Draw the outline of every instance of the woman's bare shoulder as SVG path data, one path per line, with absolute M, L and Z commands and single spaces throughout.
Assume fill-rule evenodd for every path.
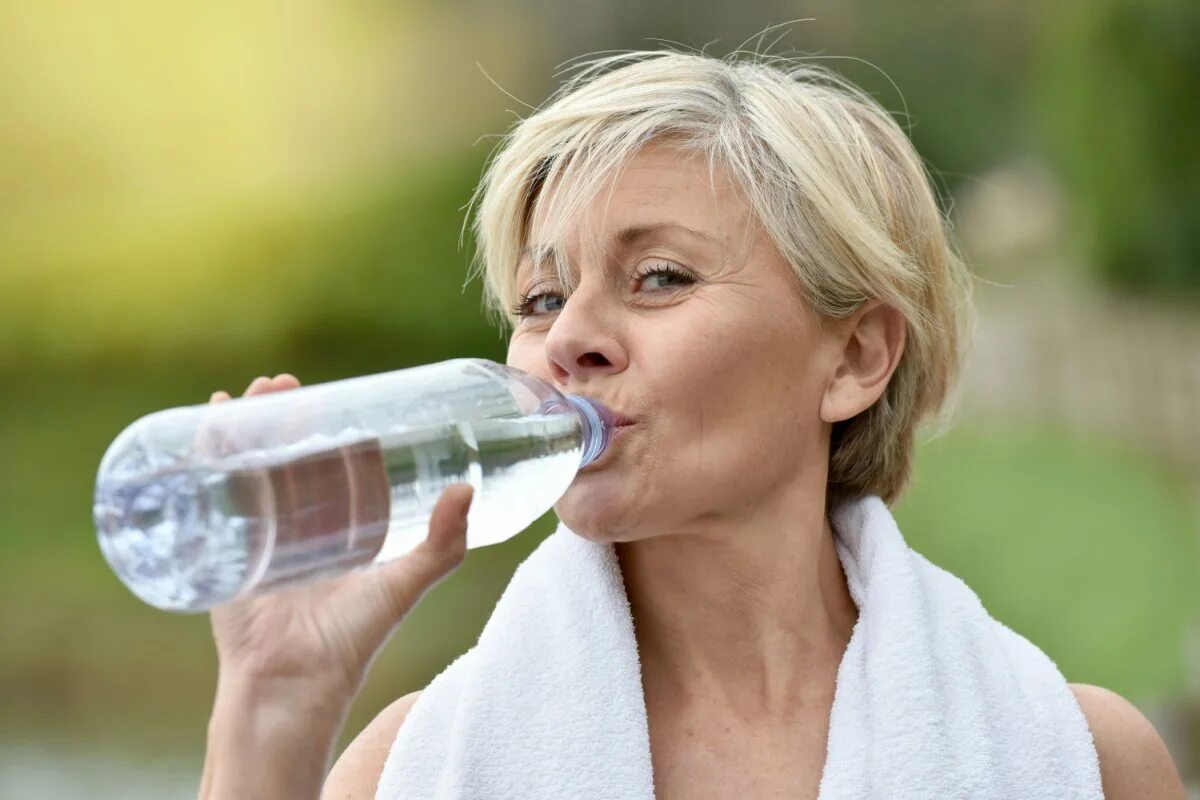
M 373 800 L 382 771 L 392 745 L 407 715 L 421 693 L 417 691 L 399 698 L 379 713 L 347 747 L 335 764 L 325 782 L 321 800 Z
M 1152 725 L 1135 706 L 1116 693 L 1100 687 L 1084 684 L 1069 684 L 1089 725 L 1099 759 L 1104 796 L 1110 800 L 1129 800 L 1146 798 L 1156 800 L 1185 800 L 1185 790 L 1179 774 L 1163 741 Z

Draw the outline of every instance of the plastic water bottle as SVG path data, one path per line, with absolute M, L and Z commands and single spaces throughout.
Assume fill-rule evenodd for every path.
M 145 602 L 166 610 L 199 611 L 227 601 L 395 559 L 424 540 L 433 507 L 447 485 L 462 482 L 475 488 L 468 518 L 468 548 L 506 541 L 545 513 L 570 485 L 578 470 L 596 460 L 607 447 L 614 427 L 611 412 L 595 399 L 560 393 L 548 383 L 519 370 L 484 359 L 456 359 L 430 365 L 226 401 L 158 411 L 139 419 L 117 436 L 101 460 L 95 494 L 94 517 L 102 552 L 122 581 Z

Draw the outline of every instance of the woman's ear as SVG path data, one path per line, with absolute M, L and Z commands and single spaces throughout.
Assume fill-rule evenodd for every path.
M 906 339 L 906 321 L 898 310 L 874 298 L 866 302 L 838 326 L 838 356 L 833 374 L 822 399 L 820 414 L 823 421 L 830 424 L 852 418 L 874 404 L 883 393 L 902 355 Z

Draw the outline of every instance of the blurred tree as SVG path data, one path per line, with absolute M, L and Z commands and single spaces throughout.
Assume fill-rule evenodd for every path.
M 893 4 L 856 0 L 839 6 L 840 12 L 831 18 L 823 6 L 825 21 L 833 23 L 829 36 L 818 35 L 830 54 L 854 54 L 850 56 L 831 55 L 828 64 L 877 97 L 903 127 L 933 174 L 944 205 L 949 206 L 962 186 L 993 165 L 1008 161 L 1021 150 L 1024 124 L 1022 94 L 1030 77 L 1029 68 L 1031 4 L 1021 1 L 978 0 L 968 3 Z
M 454 161 L 434 161 L 423 169 L 412 168 L 384 182 L 312 237 L 307 249 L 296 254 L 288 270 L 308 278 L 283 338 L 294 359 L 332 359 L 346 364 L 348 358 L 363 372 L 466 355 L 504 359 L 503 332 L 491 326 L 483 308 L 481 280 L 468 281 L 472 242 L 464 230 L 466 207 L 482 168 L 481 153 Z
M 551 63 L 572 62 L 592 53 L 672 47 L 723 56 L 737 49 L 805 59 L 840 73 L 878 98 L 908 133 L 934 174 L 944 204 L 949 205 L 962 183 L 990 165 L 1004 161 L 1019 151 L 1024 124 L 1023 92 L 1031 76 L 1028 70 L 1033 8 L 1030 0 L 975 0 L 970 4 L 931 2 L 914 5 L 862 0 L 748 0 L 734 5 L 716 0 L 694 0 L 684 14 L 672 5 L 624 3 L 596 4 L 581 0 L 563 0 L 537 17 L 547 30 L 547 57 Z M 517 0 L 524 7 L 542 6 L 534 0 Z
M 1033 84 L 1042 134 L 1073 196 L 1083 254 L 1107 282 L 1125 289 L 1159 294 L 1200 293 L 1200 48 L 1200 6 L 1191 0 L 1100 0 L 1090 3 L 1067 3 L 1046 7 L 1047 21 L 1040 31 L 1039 54 L 1041 79 Z

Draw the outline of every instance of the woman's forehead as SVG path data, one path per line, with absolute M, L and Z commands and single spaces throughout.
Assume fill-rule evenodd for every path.
M 557 251 L 592 244 L 607 248 L 635 244 L 653 237 L 672 237 L 713 244 L 728 242 L 730 232 L 743 229 L 750 210 L 741 193 L 719 164 L 712 164 L 700 153 L 661 146 L 649 146 L 601 185 L 589 203 L 570 219 L 547 219 L 565 206 L 549 186 L 534 205 L 528 239 L 521 251 L 521 259 L 543 263 Z

